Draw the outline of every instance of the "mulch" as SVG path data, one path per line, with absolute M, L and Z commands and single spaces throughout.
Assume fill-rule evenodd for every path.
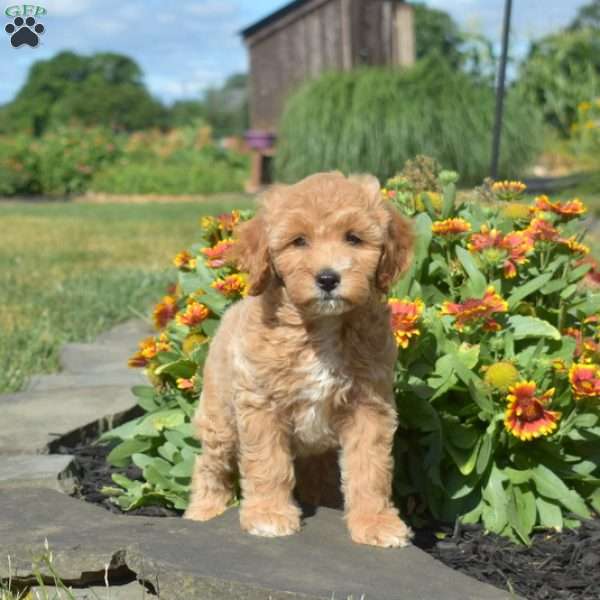
M 444 525 L 418 530 L 415 537 L 415 544 L 451 568 L 484 582 L 514 593 L 528 600 L 600 600 L 600 517 L 582 522 L 581 528 L 559 532 L 547 531 L 534 534 L 531 546 L 518 545 L 505 538 L 484 532 L 481 526 L 459 526 L 452 528 Z M 141 479 L 141 471 L 138 467 L 116 468 L 106 463 L 106 457 L 112 447 L 108 445 L 82 445 L 75 448 L 63 448 L 61 451 L 75 455 L 75 472 L 78 482 L 76 497 L 100 505 L 114 513 L 122 513 L 121 509 L 100 491 L 104 486 L 115 486 L 111 478 L 113 473 L 120 473 L 132 479 Z M 162 507 L 149 506 L 132 510 L 124 514 L 158 517 L 180 516 L 182 512 Z

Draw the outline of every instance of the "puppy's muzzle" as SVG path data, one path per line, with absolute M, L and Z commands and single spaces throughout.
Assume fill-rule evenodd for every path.
M 340 274 L 331 269 L 322 269 L 316 276 L 316 282 L 318 287 L 322 290 L 326 292 L 330 292 L 334 290 L 339 284 L 341 280 Z

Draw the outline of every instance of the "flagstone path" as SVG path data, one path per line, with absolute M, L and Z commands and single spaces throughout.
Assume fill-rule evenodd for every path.
M 290 537 L 271 539 L 257 538 L 241 532 L 236 509 L 228 510 L 223 516 L 203 524 L 176 518 L 154 518 L 117 515 L 69 496 L 74 487 L 70 471 L 71 456 L 51 454 L 65 439 L 72 443 L 82 431 L 93 436 L 133 414 L 135 401 L 129 387 L 144 381 L 141 375 L 125 366 L 138 341 L 149 332 L 143 321 L 130 321 L 101 336 L 92 344 L 67 344 L 61 354 L 62 373 L 35 377 L 25 391 L 0 397 L 0 579 L 32 580 L 32 560 L 43 553 L 46 539 L 53 556 L 53 567 L 67 585 L 76 587 L 75 599 L 133 600 L 158 596 L 166 600 L 314 600 L 469 600 L 509 600 L 515 596 L 455 572 L 414 546 L 398 550 L 386 550 L 357 545 L 350 542 L 340 511 L 321 509 L 307 519 L 301 533 Z M 111 584 L 110 593 L 103 588 L 107 571 Z

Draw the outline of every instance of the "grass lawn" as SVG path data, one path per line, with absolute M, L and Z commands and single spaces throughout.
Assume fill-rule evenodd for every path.
M 251 201 L 241 196 L 233 201 L 230 195 L 226 200 L 202 203 L 94 204 L 51 202 L 22 203 L 0 202 L 0 365 L 0 393 L 20 390 L 32 374 L 57 371 L 58 367 L 58 350 L 64 342 L 92 340 L 98 333 L 123 320 L 138 315 L 146 317 L 152 304 L 163 295 L 169 282 L 174 281 L 174 270 L 168 267 L 174 254 L 196 240 L 199 230 L 198 218 L 204 214 L 216 214 L 238 207 L 250 206 Z

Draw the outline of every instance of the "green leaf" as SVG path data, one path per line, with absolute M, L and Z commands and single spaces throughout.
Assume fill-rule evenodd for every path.
M 492 453 L 493 444 L 492 435 L 486 433 L 482 438 L 481 443 L 480 449 L 478 454 L 476 463 L 475 468 L 476 473 L 480 476 L 487 470 L 490 460 Z
M 474 470 L 481 442 L 479 440 L 471 450 L 465 450 L 454 447 L 451 443 L 446 443 L 445 447 L 463 476 L 469 476 Z
M 554 529 L 557 531 L 562 531 L 563 527 L 563 521 L 562 512 L 559 506 L 552 502 L 547 501 L 543 498 L 538 496 L 535 500 L 537 509 L 539 515 L 540 523 L 543 527 Z
M 514 288 L 507 300 L 510 311 L 522 300 L 528 296 L 541 288 L 553 277 L 553 273 L 545 273 L 522 285 Z
M 124 441 L 115 447 L 108 455 L 106 461 L 112 465 L 118 467 L 124 467 L 128 465 L 133 454 L 141 452 L 144 452 L 150 448 L 151 442 L 146 439 L 132 438 Z
M 449 184 L 444 186 L 443 187 L 443 197 L 442 212 L 441 216 L 443 220 L 449 218 L 453 210 L 455 202 L 456 190 L 456 186 L 453 184 Z
M 531 470 L 536 487 L 539 493 L 544 497 L 556 500 L 573 513 L 586 518 L 590 516 L 590 512 L 581 496 L 575 490 L 569 490 L 563 481 L 554 473 L 543 464 L 539 464 Z
M 570 297 L 577 289 L 577 285 L 575 284 L 571 284 L 564 288 L 560 294 L 561 299 L 566 299 Z
M 190 378 L 195 374 L 198 367 L 196 362 L 185 359 L 180 359 L 160 366 L 156 370 L 156 375 L 167 374 L 177 378 Z
M 522 536 L 528 537 L 536 524 L 537 514 L 536 501 L 535 496 L 528 485 L 512 486 L 516 510 L 516 517 L 518 525 L 518 530 Z
M 504 477 L 499 469 L 493 464 L 487 483 L 482 491 L 484 498 L 489 505 L 489 509 L 484 512 L 484 521 L 487 529 L 500 534 L 505 528 L 508 522 L 507 508 L 508 500 L 507 494 L 503 486 L 503 481 Z
M 221 320 L 215 319 L 210 318 L 205 320 L 202 324 L 202 328 L 206 335 L 210 337 L 214 337 L 219 326 Z
M 469 252 L 460 246 L 456 246 L 456 255 L 467 273 L 472 285 L 470 288 L 474 295 L 478 296 L 482 296 L 485 292 L 487 286 L 487 282 L 485 277 L 478 268 L 473 258 Z
M 531 337 L 542 337 L 557 340 L 561 339 L 560 333 L 556 328 L 546 321 L 535 317 L 514 315 L 508 318 L 509 325 L 513 328 L 515 340 L 519 340 Z

